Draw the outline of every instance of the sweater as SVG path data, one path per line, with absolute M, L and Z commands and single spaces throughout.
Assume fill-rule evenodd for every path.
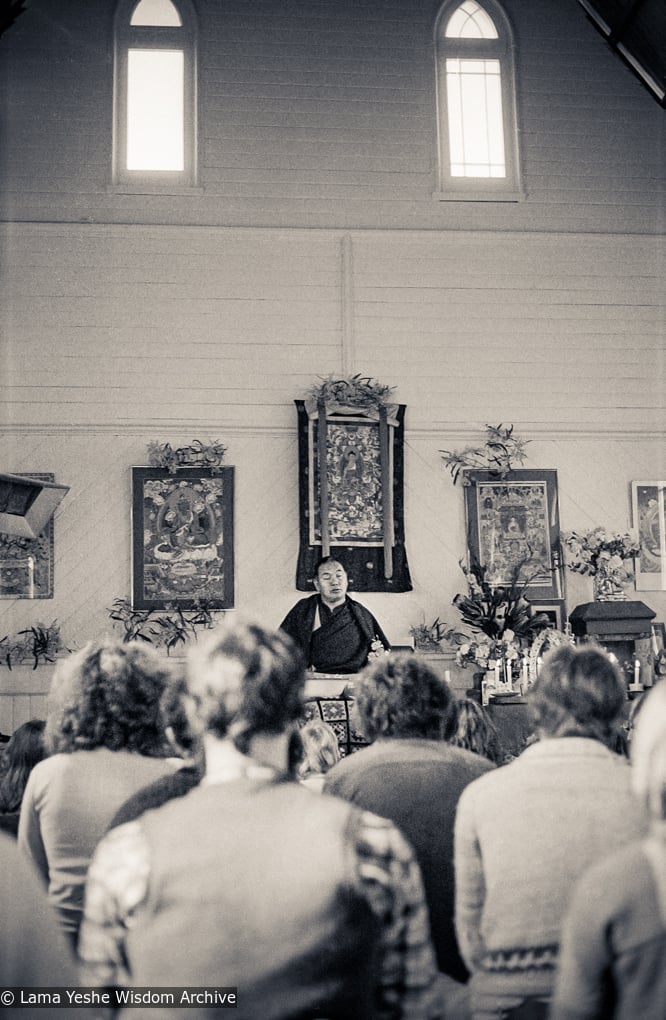
M 486 759 L 442 741 L 394 738 L 381 740 L 341 760 L 325 776 L 324 791 L 344 798 L 364 809 L 392 820 L 412 846 L 421 870 L 430 917 L 431 933 L 440 971 L 459 981 L 466 981 L 468 972 L 460 956 L 455 936 L 453 920 L 454 881 L 453 872 L 453 832 L 456 807 L 463 789 L 475 779 L 494 768 Z
M 527 748 L 519 758 L 471 783 L 461 795 L 455 825 L 456 928 L 462 953 L 472 973 L 472 995 L 549 996 L 552 990 L 562 920 L 575 882 L 590 864 L 647 832 L 648 819 L 630 791 L 630 764 L 596 740 L 577 737 L 545 739 Z
M 630 844 L 586 872 L 575 889 L 564 925 L 552 1020 L 663 1020 L 666 1015 L 666 836 L 665 832 L 644 841 Z
M 144 756 L 126 751 L 112 751 L 104 747 L 55 755 L 38 763 L 31 772 L 23 798 L 18 836 L 19 845 L 32 859 L 48 885 L 49 898 L 60 919 L 63 928 L 75 941 L 81 919 L 85 881 L 92 854 L 120 806 L 137 790 L 174 769 L 173 761 Z

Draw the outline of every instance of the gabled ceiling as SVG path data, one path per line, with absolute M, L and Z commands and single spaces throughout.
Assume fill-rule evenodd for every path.
M 610 44 L 642 80 L 662 106 L 666 106 L 666 0 L 578 0 L 596 26 Z

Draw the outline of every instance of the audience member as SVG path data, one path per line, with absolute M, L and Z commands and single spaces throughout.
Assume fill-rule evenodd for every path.
M 646 806 L 650 819 L 650 832 L 646 840 L 633 842 L 586 871 L 575 890 L 563 929 L 561 953 L 552 1014 L 553 1020 L 663 1020 L 666 1013 L 666 683 L 662 682 L 642 700 L 631 748 L 633 789 L 640 802 Z
M 51 688 L 45 733 L 47 749 L 53 753 L 34 768 L 26 785 L 18 831 L 19 844 L 29 855 L 48 884 L 49 896 L 64 929 L 75 942 L 81 917 L 84 885 L 91 854 L 118 808 L 133 792 L 174 768 L 164 757 L 170 752 L 163 725 L 160 703 L 171 674 L 158 654 L 147 645 L 136 643 L 123 644 L 105 640 L 90 644 L 57 665 Z
M 19 726 L 14 732 L 4 750 L 0 762 L 0 829 L 17 836 L 20 809 L 25 789 L 30 773 L 35 765 L 45 757 L 44 734 L 45 721 L 38 719 L 33 719 Z
M 289 761 L 294 732 L 303 713 L 304 668 L 294 645 L 285 634 L 238 622 L 223 625 L 191 651 L 188 679 L 204 732 L 206 771 L 200 786 L 108 834 L 98 847 L 90 869 L 79 949 L 87 983 L 106 986 L 121 983 L 142 986 L 235 986 L 238 990 L 237 1020 L 325 1017 L 334 1020 L 439 1016 L 434 962 L 419 871 L 409 848 L 392 824 L 330 797 L 314 797 L 290 774 Z M 187 1010 L 190 1018 L 218 1016 L 213 1006 Z
M 329 724 L 322 720 L 313 719 L 309 721 L 301 728 L 300 733 L 302 744 L 302 759 L 298 769 L 298 775 L 302 784 L 318 791 L 322 790 L 326 774 L 340 759 L 340 752 L 337 738 L 335 732 Z
M 486 758 L 495 764 L 500 764 L 503 756 L 497 731 L 487 712 L 476 702 L 469 698 L 463 698 L 456 703 L 456 722 L 455 729 L 450 739 L 451 744 L 474 752 Z
M 120 807 L 109 824 L 109 828 L 131 821 L 150 809 L 157 808 L 172 798 L 182 796 L 200 782 L 204 769 L 202 740 L 195 724 L 185 677 L 181 675 L 174 675 L 172 682 L 168 685 L 162 698 L 162 710 L 167 738 L 176 757 L 172 759 L 175 769 L 149 783 L 131 795 Z
M 77 967 L 69 944 L 60 930 L 49 904 L 46 894 L 33 868 L 18 848 L 15 840 L 5 833 L 0 833 L 0 902 L 2 906 L 2 922 L 0 926 L 0 987 L 5 991 L 0 1006 L 0 1013 L 4 1020 L 57 1020 L 65 1016 L 65 1010 L 57 1007 L 39 1006 L 12 1006 L 6 991 L 18 988 L 41 990 L 46 987 L 77 987 Z M 83 1009 L 76 1009 L 76 1016 L 82 1020 L 90 1014 Z
M 540 677 L 529 695 L 540 739 L 512 762 L 475 781 L 463 792 L 458 808 L 455 833 L 456 923 L 461 950 L 471 971 L 472 1014 L 477 1020 L 512 1016 L 513 1009 L 545 1016 L 552 991 L 562 921 L 575 880 L 592 862 L 646 832 L 647 816 L 631 795 L 629 762 L 612 750 L 626 697 L 624 679 L 607 655 L 596 649 L 559 647 L 545 657 Z
M 470 782 L 491 769 L 491 764 L 480 756 L 447 743 L 455 723 L 455 699 L 448 686 L 424 659 L 408 653 L 380 658 L 364 672 L 356 686 L 356 706 L 362 731 L 371 744 L 340 761 L 325 777 L 324 789 L 394 822 L 413 847 L 422 872 L 431 925 L 431 932 L 440 971 L 462 983 L 469 977 L 456 945 L 453 917 L 453 835 L 456 806 L 461 793 Z

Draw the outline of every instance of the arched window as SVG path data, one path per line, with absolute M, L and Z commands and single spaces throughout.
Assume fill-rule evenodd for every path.
M 440 11 L 435 30 L 439 149 L 439 199 L 515 200 L 521 197 L 520 173 L 517 128 L 513 39 L 508 21 L 496 0 L 447 0 Z
M 195 185 L 197 168 L 196 149 L 197 132 L 196 115 L 196 23 L 190 0 L 120 0 L 116 9 L 114 87 L 114 182 L 118 184 L 143 185 Z

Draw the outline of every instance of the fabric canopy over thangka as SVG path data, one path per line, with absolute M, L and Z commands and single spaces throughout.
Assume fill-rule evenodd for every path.
M 338 555 L 348 573 L 350 591 L 406 592 L 412 589 L 404 541 L 403 485 L 404 405 L 392 404 L 363 408 L 313 400 L 295 400 L 298 414 L 300 546 L 297 569 L 297 590 L 312 591 L 315 565 L 322 556 Z

